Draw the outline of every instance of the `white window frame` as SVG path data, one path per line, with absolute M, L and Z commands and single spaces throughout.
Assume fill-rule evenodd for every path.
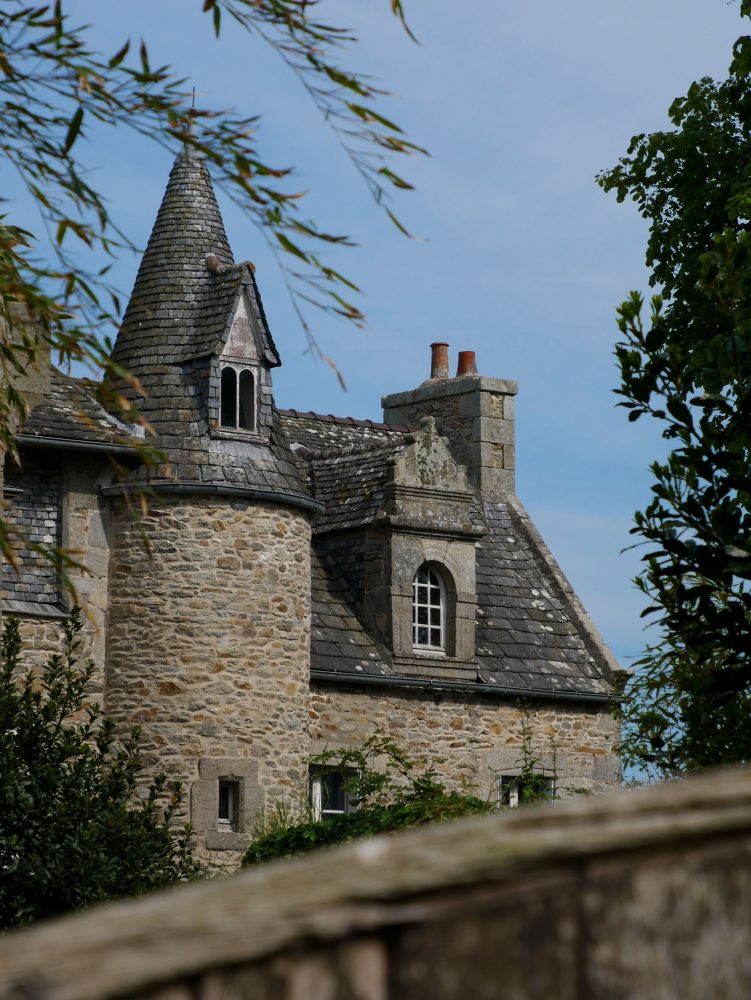
M 441 575 L 435 568 L 427 564 L 422 564 L 415 573 L 412 582 L 412 647 L 415 652 L 446 652 L 446 615 L 447 605 L 445 584 Z M 428 643 L 419 642 L 419 631 L 422 627 L 428 629 Z M 418 622 L 420 609 L 427 609 L 428 624 Z M 432 612 L 437 609 L 439 613 L 439 623 L 437 627 L 431 623 Z M 428 590 L 427 602 L 420 601 L 420 589 L 427 586 Z M 418 581 L 419 574 L 424 571 L 428 574 L 427 584 Z M 437 584 L 438 598 L 437 603 L 431 600 L 431 591 L 436 589 Z M 439 641 L 437 645 L 430 641 L 437 629 L 439 633 Z M 431 579 L 435 580 L 436 584 L 432 583 Z
M 355 811 L 355 807 L 351 801 L 348 792 L 344 790 L 344 808 L 340 809 L 324 808 L 324 791 L 325 779 L 331 775 L 340 775 L 345 782 L 356 773 L 352 769 L 331 767 L 311 769 L 309 777 L 310 804 L 313 819 L 318 821 L 326 817 L 347 814 Z
M 497 776 L 497 808 L 517 808 L 520 804 L 520 790 L 521 774 L 504 774 Z M 555 780 L 553 776 L 547 775 L 541 775 L 544 783 L 546 799 L 553 799 L 555 795 Z
M 219 390 L 219 427 L 225 431 L 234 431 L 244 434 L 255 434 L 257 430 L 258 416 L 257 410 L 258 394 L 258 371 L 254 366 L 238 364 L 234 361 L 220 364 Z M 226 424 L 222 422 L 223 406 L 222 383 L 225 370 L 233 370 L 235 377 L 235 415 L 233 424 Z M 252 427 L 240 427 L 241 394 L 240 390 L 241 384 L 241 375 L 247 371 L 252 380 Z

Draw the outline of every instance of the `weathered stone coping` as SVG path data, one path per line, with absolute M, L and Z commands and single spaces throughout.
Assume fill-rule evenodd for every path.
M 499 393 L 507 395 L 516 395 L 518 391 L 518 384 L 515 380 L 503 379 L 477 375 L 466 375 L 445 379 L 430 380 L 415 389 L 389 394 L 382 397 L 381 404 L 384 409 L 410 404 L 416 400 L 439 398 L 473 392 L 477 390 Z
M 623 699 L 615 694 L 572 689 L 556 691 L 548 689 L 532 688 L 523 689 L 491 683 L 470 682 L 401 676 L 358 673 L 333 669 L 328 670 L 318 668 L 311 670 L 311 681 L 341 685 L 406 688 L 437 692 L 446 691 L 478 694 L 498 698 L 509 698 L 538 700 L 571 701 L 607 704 L 618 702 Z
M 16 437 L 18 444 L 25 447 L 52 448 L 69 451 L 103 452 L 113 454 L 137 455 L 138 447 L 125 444 L 86 441 L 78 439 L 20 433 Z
M 482 997 L 500 996 L 512 977 L 513 997 L 684 997 L 749 995 L 747 860 L 751 849 L 751 768 L 732 769 L 658 787 L 517 810 L 382 837 L 238 873 L 228 879 L 180 887 L 137 900 L 105 905 L 7 935 L 0 943 L 0 999 L 101 1000 L 129 997 L 181 1000 L 189 997 L 378 998 L 474 996 L 477 977 L 488 977 Z M 348 945 L 373 956 L 362 990 L 336 989 L 342 951 Z M 708 979 L 719 987 L 702 994 Z
M 205 484 L 177 483 L 140 483 L 136 485 L 147 487 L 149 492 L 155 494 L 165 494 L 211 496 L 226 496 L 281 503 L 286 505 L 305 509 L 318 514 L 324 510 L 323 504 L 309 497 L 278 491 L 270 491 L 252 487 Z M 125 483 L 100 488 L 100 493 L 104 496 L 112 496 L 125 495 L 134 483 Z

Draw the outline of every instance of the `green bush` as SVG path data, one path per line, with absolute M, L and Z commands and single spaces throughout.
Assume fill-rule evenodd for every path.
M 93 667 L 77 667 L 81 625 L 80 611 L 74 611 L 65 625 L 63 654 L 53 656 L 41 673 L 23 672 L 18 622 L 12 617 L 4 619 L 0 656 L 0 927 L 9 928 L 109 898 L 136 895 L 199 875 L 200 868 L 191 855 L 189 827 L 175 832 L 170 824 L 180 801 L 180 788 L 173 787 L 164 810 L 158 805 L 166 790 L 163 776 L 149 787 L 145 799 L 136 798 L 140 770 L 137 728 L 119 748 L 115 743 L 113 723 L 87 702 L 86 689 Z

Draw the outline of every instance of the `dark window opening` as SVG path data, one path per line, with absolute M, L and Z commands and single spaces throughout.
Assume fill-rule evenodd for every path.
M 239 383 L 239 427 L 243 429 L 253 430 L 255 426 L 255 403 L 254 378 L 253 373 L 248 370 L 244 370 L 240 372 Z
M 235 370 L 229 367 L 222 369 L 221 378 L 221 426 L 226 427 L 237 427 L 237 378 Z
M 226 780 L 219 780 L 218 809 L 218 829 L 238 830 L 239 782 Z

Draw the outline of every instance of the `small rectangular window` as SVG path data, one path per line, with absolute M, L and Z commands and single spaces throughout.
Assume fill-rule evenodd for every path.
M 528 779 L 523 779 L 517 775 L 502 775 L 498 777 L 497 796 L 497 804 L 499 808 L 508 807 L 516 807 L 527 802 L 555 798 L 555 786 L 553 776 L 537 774 Z
M 355 772 L 349 769 L 312 768 L 310 774 L 310 798 L 313 817 L 317 819 L 344 814 L 354 811 L 354 805 L 347 787 L 349 780 L 353 777 Z
M 218 830 L 238 830 L 239 785 L 238 781 L 224 780 L 219 780 L 218 809 Z

